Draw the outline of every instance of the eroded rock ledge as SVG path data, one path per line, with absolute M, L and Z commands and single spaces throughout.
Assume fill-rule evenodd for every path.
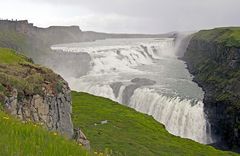
M 5 110 L 12 115 L 16 116 L 20 119 L 24 121 L 28 121 L 30 120 L 44 125 L 48 130 L 57 131 L 71 138 L 73 134 L 73 128 L 71 120 L 71 102 L 70 91 L 68 86 L 64 85 L 62 91 L 55 95 L 50 92 L 46 91 L 44 95 L 34 94 L 36 95 L 26 95 L 20 98 L 17 89 L 13 88 L 8 96 L 5 96 L 4 102 Z
M 71 118 L 72 109 L 71 96 L 71 92 L 66 81 L 61 78 L 62 77 L 54 73 L 49 69 L 34 64 L 29 60 L 23 56 L 17 54 L 8 49 L 0 49 L 0 61 L 1 59 L 0 68 L 0 101 L 3 105 L 5 111 L 12 115 L 16 116 L 24 121 L 30 120 L 41 124 L 50 130 L 57 131 L 69 137 L 69 138 L 73 136 L 73 126 Z

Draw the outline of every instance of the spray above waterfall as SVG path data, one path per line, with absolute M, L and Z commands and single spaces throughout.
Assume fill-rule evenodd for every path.
M 160 39 L 119 39 L 103 40 L 92 42 L 58 45 L 52 47 L 53 50 L 60 50 L 69 53 L 81 53 L 88 54 L 91 59 L 89 61 L 89 70 L 85 75 L 78 77 L 71 76 L 61 73 L 62 76 L 66 79 L 73 90 L 82 91 L 96 95 L 106 97 L 135 109 L 139 111 L 153 116 L 156 120 L 165 125 L 166 129 L 172 134 L 186 138 L 189 138 L 202 143 L 212 143 L 213 141 L 209 133 L 210 126 L 207 121 L 204 114 L 202 101 L 203 97 L 203 91 L 193 82 L 190 74 L 189 74 L 183 61 L 177 59 L 175 39 L 170 38 Z M 76 61 L 80 62 L 85 59 L 83 57 Z M 82 69 L 80 64 L 76 69 Z

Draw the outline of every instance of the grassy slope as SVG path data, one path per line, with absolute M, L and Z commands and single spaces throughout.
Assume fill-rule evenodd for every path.
M 73 118 L 74 126 L 82 128 L 86 135 L 90 140 L 92 148 L 97 151 L 102 151 L 107 148 L 112 150 L 119 155 L 135 156 L 138 155 L 149 156 L 153 155 L 170 156 L 178 155 L 179 156 L 219 156 L 224 155 L 228 156 L 237 154 L 219 151 L 209 146 L 203 145 L 187 139 L 182 139 L 169 134 L 164 128 L 164 126 L 155 121 L 152 117 L 137 112 L 130 108 L 121 105 L 108 99 L 98 97 L 85 93 L 72 92 L 73 104 Z M 106 124 L 100 124 L 98 123 L 103 120 L 107 120 L 110 122 Z M 97 125 L 93 124 L 97 123 Z
M 0 48 L 0 63 L 3 64 L 14 64 L 23 63 L 27 63 L 28 61 L 28 60 L 25 56 L 15 53 L 15 51 L 7 48 Z
M 56 135 L 56 133 L 51 133 L 45 130 L 38 125 L 34 125 L 33 123 L 24 123 L 8 116 L 0 110 L 0 155 L 3 156 L 68 156 L 75 156 L 88 155 L 88 153 L 72 141 L 66 139 L 60 136 Z M 7 95 L 8 89 L 7 91 L 6 86 L 11 86 L 16 87 L 19 91 L 21 90 L 26 91 L 30 90 L 36 94 L 35 86 L 36 88 L 43 81 L 44 77 L 50 77 L 55 74 L 51 72 L 51 71 L 33 64 L 24 56 L 17 54 L 12 50 L 4 48 L 0 48 L 0 101 L 5 99 L 1 99 L 1 95 Z M 37 74 L 36 70 L 41 70 L 41 75 Z M 29 67 L 33 68 L 34 72 L 29 71 Z M 0 106 L 2 107 L 1 101 Z M 39 79 L 35 79 L 38 77 Z
M 4 48 L 0 48 L 0 97 L 0 101 L 2 101 L 1 96 L 3 94 L 7 95 L 9 90 L 10 92 L 12 87 L 13 87 L 17 89 L 19 93 L 19 95 L 26 94 L 30 95 L 35 94 L 43 94 L 42 87 L 45 81 L 46 82 L 50 82 L 54 85 L 52 87 L 55 92 L 57 92 L 62 89 L 61 88 L 62 84 L 65 83 L 62 78 L 56 74 L 51 70 L 41 66 L 33 64 L 29 59 L 22 55 L 15 53 L 15 51 L 10 49 Z M 1 86 L 5 86 L 5 90 Z
M 3 156 L 71 156 L 69 155 L 76 156 L 85 156 L 89 154 L 74 142 L 57 135 L 57 133 L 51 133 L 45 130 L 38 125 L 34 125 L 33 123 L 22 123 L 22 122 L 10 117 L 1 111 L 0 112 L 0 150 L 0 155 Z
M 240 47 L 240 27 L 228 27 L 224 28 L 217 28 L 210 30 L 203 30 L 194 35 L 194 37 L 195 39 L 204 40 L 208 42 L 212 42 L 221 43 L 229 47 Z

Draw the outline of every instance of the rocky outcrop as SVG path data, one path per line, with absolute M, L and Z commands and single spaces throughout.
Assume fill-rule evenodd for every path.
M 11 20 L 13 21 L 7 20 L 0 20 L 0 31 L 10 31 L 18 33 L 23 34 L 26 36 L 35 40 L 38 39 L 39 41 L 37 42 L 42 42 L 43 44 L 50 45 L 62 43 L 79 42 L 83 40 L 81 40 L 82 36 L 82 32 L 78 26 L 51 26 L 47 28 L 40 28 L 35 26 L 31 23 L 27 23 L 29 22 L 27 20 L 17 21 Z
M 4 97 L 4 103 L 5 111 L 14 116 L 15 116 L 24 121 L 32 121 L 41 124 L 49 130 L 53 131 L 57 131 L 64 135 L 65 135 L 71 138 L 73 134 L 73 127 L 71 119 L 71 98 L 70 91 L 67 85 L 62 86 L 62 89 L 60 93 L 54 94 L 51 91 L 46 89 L 50 87 L 47 83 L 43 88 L 45 91 L 44 95 L 34 94 L 36 95 L 23 95 L 20 99 L 17 89 L 13 88 L 9 95 Z
M 194 79 L 203 89 L 205 93 L 204 100 L 204 109 L 211 126 L 211 130 L 212 134 L 215 138 L 216 142 L 215 146 L 224 149 L 230 149 L 239 151 L 240 143 L 240 80 L 240 45 L 237 40 L 236 32 L 240 33 L 240 29 L 234 28 L 220 28 L 207 31 L 201 31 L 195 34 L 191 40 L 183 59 L 187 62 L 189 71 L 195 76 Z
M 21 55 L 14 53 L 12 50 L 0 48 L 0 92 L 0 103 L 2 103 L 5 111 L 14 116 L 15 116 L 24 121 L 30 121 L 36 122 L 42 125 L 48 129 L 48 130 L 57 131 L 71 138 L 73 134 L 73 127 L 71 119 L 72 106 L 71 103 L 71 91 L 66 81 L 49 69 L 32 63 L 25 57 Z
M 75 139 L 75 141 L 79 144 L 83 146 L 88 150 L 90 150 L 90 142 L 86 137 L 84 133 L 82 132 L 80 128 L 75 128 L 74 130 L 74 134 L 73 139 Z
M 144 78 L 135 78 L 131 80 L 131 83 L 133 84 L 130 84 L 124 88 L 122 95 L 122 102 L 123 104 L 127 104 L 127 106 L 130 102 L 131 98 L 134 93 L 135 90 L 143 86 L 150 86 L 155 84 L 156 82 L 152 80 Z

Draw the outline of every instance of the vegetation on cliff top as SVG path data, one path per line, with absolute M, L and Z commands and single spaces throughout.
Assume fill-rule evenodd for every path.
M 45 84 L 49 84 L 53 85 L 51 87 L 53 91 L 57 93 L 61 88 L 62 84 L 66 82 L 60 77 L 60 76 L 56 74 L 51 70 L 41 66 L 33 64 L 31 60 L 30 60 L 26 57 L 20 54 L 18 54 L 14 51 L 6 48 L 0 48 L 0 101 L 4 101 L 4 96 L 8 96 L 8 95 L 13 89 L 14 88 L 18 90 L 18 94 L 19 98 L 23 95 L 34 95 L 38 94 L 40 95 L 44 94 L 42 89 Z
M 216 91 L 213 95 L 217 101 L 226 101 L 233 100 L 235 104 L 233 105 L 240 107 L 240 101 L 236 97 L 239 92 L 238 87 L 240 84 L 240 69 L 236 66 L 239 66 L 238 57 L 237 47 L 240 47 L 240 27 L 230 27 L 228 28 L 217 28 L 210 30 L 204 30 L 200 31 L 193 36 L 192 41 L 197 41 L 197 43 L 190 42 L 190 46 L 185 54 L 184 58 L 189 64 L 194 71 L 195 79 L 206 84 L 209 84 L 209 86 L 214 87 Z M 194 45 L 195 44 L 200 44 L 198 45 Z M 194 47 L 190 47 L 193 45 Z
M 218 43 L 223 44 L 228 47 L 240 47 L 240 27 L 224 27 L 222 28 L 217 28 L 210 30 L 203 30 L 199 32 L 194 35 L 194 39 L 204 40 L 208 42 L 214 42 Z
M 210 146 L 200 144 L 188 139 L 184 139 L 171 135 L 165 130 L 164 126 L 156 121 L 150 116 L 139 113 L 132 109 L 105 98 L 95 96 L 85 93 L 72 92 L 73 104 L 73 122 L 75 127 L 80 127 L 84 132 L 91 143 L 91 148 L 96 151 L 103 151 L 107 148 L 113 150 L 113 155 L 125 155 L 129 156 L 142 155 L 153 156 L 151 155 L 172 156 L 205 156 L 238 155 L 230 152 L 225 152 L 217 150 Z M 101 124 L 101 121 L 108 121 L 104 124 Z
M 240 144 L 239 140 L 240 132 L 240 120 L 239 122 L 240 114 L 240 58 L 240 28 L 234 27 L 228 28 L 218 28 L 210 30 L 206 30 L 200 31 L 194 35 L 185 54 L 184 59 L 187 63 L 191 73 L 194 75 L 194 79 L 202 86 L 205 91 L 205 109 L 208 113 L 210 123 L 215 126 L 213 129 L 216 134 L 222 137 L 222 141 L 231 149 L 239 151 Z

